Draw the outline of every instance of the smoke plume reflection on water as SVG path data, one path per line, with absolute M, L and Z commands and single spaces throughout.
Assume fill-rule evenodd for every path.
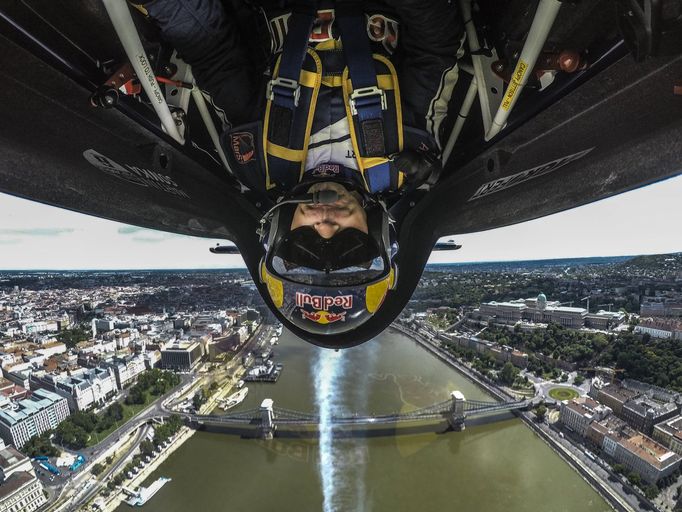
M 313 368 L 313 374 L 315 378 L 315 400 L 320 418 L 319 430 L 320 430 L 318 467 L 322 485 L 323 507 L 324 512 L 336 512 L 343 509 L 349 495 L 348 482 L 344 478 L 345 466 L 342 462 L 343 456 L 338 447 L 334 442 L 334 433 L 332 429 L 332 417 L 342 413 L 342 404 L 343 378 L 345 362 L 344 352 L 336 352 L 329 350 L 319 350 Z

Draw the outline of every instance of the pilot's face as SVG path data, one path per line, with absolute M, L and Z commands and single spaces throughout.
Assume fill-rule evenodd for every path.
M 294 214 L 291 225 L 292 230 L 302 226 L 312 226 L 320 236 L 326 239 L 332 238 L 336 233 L 348 228 L 354 228 L 366 233 L 368 232 L 367 215 L 360 202 L 357 192 L 349 192 L 343 185 L 333 182 L 320 182 L 310 187 L 308 193 L 324 190 L 335 190 L 340 198 L 334 203 L 317 205 L 309 204 L 299 204 Z

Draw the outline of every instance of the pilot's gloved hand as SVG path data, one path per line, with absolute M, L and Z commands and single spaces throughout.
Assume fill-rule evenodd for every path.
M 431 153 L 411 150 L 405 150 L 394 157 L 393 161 L 398 170 L 404 173 L 406 182 L 410 184 L 421 184 L 428 181 L 430 184 L 434 184 L 441 172 L 441 164 L 440 159 Z

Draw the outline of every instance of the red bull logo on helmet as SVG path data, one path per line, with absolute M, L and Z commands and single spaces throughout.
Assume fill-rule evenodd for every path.
M 306 305 L 310 305 L 313 309 L 320 310 L 327 310 L 333 306 L 341 307 L 344 309 L 352 309 L 353 305 L 353 295 L 330 296 L 312 295 L 301 292 L 296 292 L 296 306 L 302 308 Z
M 345 311 L 338 313 L 331 313 L 327 311 L 315 311 L 311 312 L 301 309 L 302 318 L 311 321 L 316 322 L 320 324 L 328 324 L 333 323 L 339 321 L 345 321 L 345 317 L 346 313 Z

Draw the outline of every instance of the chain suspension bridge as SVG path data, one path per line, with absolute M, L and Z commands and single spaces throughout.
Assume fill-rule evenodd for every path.
M 445 420 L 453 430 L 463 430 L 467 418 L 529 408 L 531 402 L 526 400 L 501 402 L 493 401 L 467 400 L 460 391 L 452 391 L 450 399 L 421 408 L 405 412 L 376 415 L 359 415 L 333 416 L 328 423 L 333 430 L 367 430 L 383 425 L 396 426 L 402 423 L 435 420 Z M 274 406 L 274 401 L 268 398 L 263 401 L 260 407 L 221 415 L 185 415 L 190 423 L 198 427 L 228 428 L 249 427 L 258 431 L 261 437 L 269 439 L 275 435 L 278 427 L 283 427 L 289 431 L 314 429 L 320 425 L 320 416 L 314 413 L 298 411 Z

